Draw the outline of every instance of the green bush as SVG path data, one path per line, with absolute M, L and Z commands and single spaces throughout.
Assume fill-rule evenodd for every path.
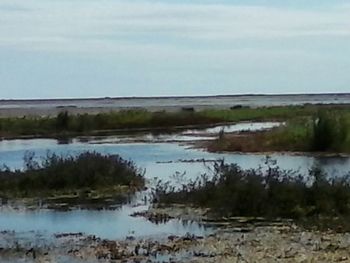
M 92 189 L 105 188 L 116 186 L 127 186 L 135 188 L 141 188 L 144 184 L 144 178 L 142 172 L 135 166 L 133 162 L 125 160 L 117 155 L 104 155 L 94 152 L 84 152 L 77 156 L 61 156 L 54 154 L 49 154 L 40 164 L 34 160 L 34 155 L 30 153 L 25 156 L 25 169 L 13 171 L 5 167 L 0 170 L 0 192 L 5 193 L 19 193 L 19 195 L 26 195 L 30 194 L 34 195 L 38 192 L 66 190 Z
M 63 130 L 67 130 L 69 126 L 70 117 L 67 111 L 64 111 L 59 113 L 56 118 L 56 129 L 59 131 Z
M 314 120 L 313 122 L 312 133 L 311 149 L 315 151 L 340 150 L 347 139 L 348 133 L 349 128 L 347 124 L 347 120 L 344 115 L 337 115 L 333 113 L 327 112 L 320 112 Z
M 317 168 L 313 168 L 307 176 L 300 175 L 296 172 L 282 170 L 277 167 L 270 167 L 265 173 L 260 169 L 243 170 L 238 165 L 231 164 L 218 163 L 214 165 L 214 173 L 213 177 L 203 176 L 195 181 L 184 185 L 178 190 L 166 184 L 159 183 L 154 192 L 154 196 L 162 203 L 182 203 L 209 208 L 218 215 L 227 217 L 234 216 L 247 216 L 273 218 L 278 218 L 299 219 L 321 217 L 335 217 L 350 216 L 350 181 L 348 176 L 340 178 L 328 178 L 326 174 Z

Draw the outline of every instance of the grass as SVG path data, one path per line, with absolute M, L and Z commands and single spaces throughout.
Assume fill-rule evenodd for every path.
M 347 106 L 308 105 L 306 106 L 266 107 L 254 109 L 252 108 L 244 108 L 220 110 L 189 111 L 185 109 L 177 112 L 151 112 L 144 110 L 128 110 L 116 112 L 105 113 L 101 113 L 94 115 L 85 114 L 71 115 L 66 112 L 62 112 L 55 117 L 41 117 L 36 118 L 32 117 L 14 118 L 0 118 L 0 138 L 10 138 L 24 136 L 59 137 L 81 135 L 89 135 L 97 132 L 123 130 L 138 129 L 154 129 L 156 128 L 167 129 L 180 126 L 197 125 L 208 125 L 226 122 L 253 121 L 281 120 L 285 121 L 296 117 L 308 116 L 312 116 L 321 108 L 327 109 L 336 112 L 349 111 Z
M 278 149 L 288 149 L 296 151 L 315 152 L 339 152 L 350 153 L 350 113 L 345 113 L 323 112 L 322 111 L 313 117 L 288 122 L 286 126 L 267 133 L 265 135 L 266 141 L 269 141 L 271 145 Z
M 280 106 L 270 107 L 248 108 L 243 108 L 231 110 L 221 109 L 223 110 L 216 110 L 212 109 L 208 110 L 205 110 L 200 113 L 208 117 L 222 119 L 220 120 L 230 122 L 251 121 L 266 121 L 270 120 L 283 121 L 298 119 L 317 115 L 320 111 L 324 111 L 331 112 L 338 114 L 350 113 L 350 109 L 349 105 L 322 105 L 324 104 L 316 105 L 310 105 L 292 106 Z
M 151 112 L 140 110 L 131 110 L 129 111 L 122 111 L 118 112 L 102 113 L 94 115 L 85 114 L 79 115 L 70 115 L 66 112 L 62 112 L 53 118 L 46 117 L 38 118 L 0 118 L 0 137 L 6 138 L 18 136 L 46 136 L 50 137 L 55 136 L 60 136 L 88 134 L 99 131 L 106 131 L 135 129 L 142 128 L 167 128 L 176 126 L 195 125 L 199 125 L 217 123 L 221 121 L 220 119 L 207 116 L 191 112 Z
M 306 177 L 291 171 L 284 171 L 276 167 L 270 167 L 265 173 L 261 170 L 244 170 L 234 164 L 215 163 L 213 178 L 204 175 L 195 181 L 188 184 L 184 184 L 180 190 L 171 187 L 167 184 L 159 184 L 153 194 L 161 204 L 183 204 L 206 208 L 219 217 L 229 218 L 238 216 L 251 217 L 264 217 L 272 220 L 280 218 L 289 219 L 311 225 L 310 221 L 321 226 L 350 230 L 350 225 L 346 223 L 350 216 L 350 181 L 348 175 L 341 178 L 331 178 L 318 168 L 313 168 Z M 344 225 L 334 225 L 333 222 L 343 222 Z
M 70 195 L 75 192 L 97 191 L 101 193 L 107 189 L 112 191 L 119 192 L 123 187 L 129 190 L 134 190 L 141 189 L 144 185 L 144 178 L 142 173 L 131 161 L 127 161 L 116 155 L 104 155 L 94 152 L 84 152 L 77 156 L 60 156 L 52 154 L 43 159 L 41 163 L 35 162 L 33 153 L 25 156 L 25 170 L 11 170 L 6 167 L 0 169 L 0 196 L 9 197 L 23 197 L 56 195 L 57 193 Z
M 256 133 L 245 133 L 238 135 L 220 135 L 218 139 L 208 145 L 209 150 L 214 151 L 232 151 L 255 152 L 285 151 L 304 152 L 327 152 L 350 153 L 350 112 L 346 111 L 319 111 L 311 116 L 299 116 L 288 120 L 285 125 L 268 131 Z

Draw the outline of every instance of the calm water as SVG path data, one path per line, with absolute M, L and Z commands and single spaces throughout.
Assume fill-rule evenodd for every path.
M 147 210 L 146 206 L 140 206 L 136 208 L 125 205 L 119 210 L 76 210 L 64 212 L 50 210 L 20 211 L 15 211 L 4 208 L 0 209 L 0 231 L 5 230 L 14 230 L 20 233 L 26 233 L 31 231 L 34 233 L 40 233 L 45 237 L 49 237 L 56 233 L 72 233 L 80 232 L 88 234 L 93 234 L 103 238 L 116 239 L 128 236 L 149 237 L 175 235 L 184 235 L 189 232 L 198 235 L 204 235 L 210 231 L 210 229 L 200 225 L 196 222 L 184 222 L 180 220 L 171 220 L 167 223 L 155 224 L 140 217 L 131 217 L 129 215 L 138 210 Z
M 184 131 L 182 134 L 197 134 L 204 133 L 213 134 L 217 134 L 222 131 L 226 133 L 238 132 L 245 131 L 259 131 L 271 129 L 279 126 L 284 124 L 285 123 L 277 122 L 243 122 L 241 123 L 236 123 L 238 124 L 220 126 L 204 129 L 205 130 L 196 129 Z
M 101 144 L 112 143 L 118 143 L 153 142 L 188 142 L 202 140 L 212 140 L 217 138 L 219 133 L 223 130 L 226 133 L 234 133 L 246 131 L 259 131 L 271 129 L 285 124 L 282 122 L 244 122 L 227 125 L 221 125 L 208 128 L 190 129 L 184 130 L 180 132 L 173 134 L 163 134 L 141 133 L 136 133 L 132 135 L 127 135 L 109 136 L 104 138 L 98 137 L 96 139 L 92 138 L 87 139 L 89 143 Z
M 185 178 L 195 178 L 202 174 L 210 172 L 210 162 L 205 165 L 201 162 L 182 162 L 185 161 L 203 159 L 210 160 L 223 159 L 227 162 L 235 162 L 243 168 L 257 168 L 264 165 L 265 156 L 257 154 L 226 154 L 210 153 L 195 149 L 190 149 L 186 146 L 182 146 L 176 143 L 115 143 L 109 137 L 101 141 L 95 140 L 84 142 L 74 140 L 69 144 L 59 144 L 56 140 L 46 139 L 0 141 L 0 164 L 5 164 L 11 168 L 23 168 L 23 155 L 28 151 L 35 152 L 38 159 L 46 155 L 47 151 L 63 154 L 75 154 L 88 150 L 111 154 L 119 154 L 124 158 L 133 160 L 137 166 L 146 170 L 145 176 L 151 183 L 154 178 L 165 180 L 174 180 L 173 176 L 176 172 L 185 174 Z M 48 235 L 61 232 L 82 232 L 106 238 L 124 238 L 129 235 L 140 236 L 161 236 L 173 234 L 180 235 L 188 232 L 199 235 L 209 233 L 211 229 L 207 229 L 195 222 L 187 223 L 177 220 L 172 220 L 165 224 L 155 225 L 142 218 L 135 218 L 128 216 L 135 211 L 147 209 L 146 206 L 133 207 L 125 204 L 121 209 L 112 211 L 108 210 L 99 211 L 87 210 L 78 210 L 62 212 L 49 210 L 38 210 L 34 211 L 24 210 L 14 210 L 4 206 L 0 211 L 0 230 L 12 230 L 25 233 L 31 231 L 40 232 Z M 305 173 L 314 165 L 318 165 L 333 175 L 339 175 L 350 171 L 350 158 L 318 158 L 310 156 L 294 156 L 285 154 L 275 154 L 271 155 L 282 169 L 299 169 L 301 173 Z
M 141 168 L 146 169 L 146 177 L 150 179 L 155 177 L 167 179 L 171 177 L 176 171 L 187 173 L 188 177 L 194 178 L 208 170 L 202 163 L 198 162 L 192 163 L 180 162 L 183 161 L 203 159 L 208 160 L 214 160 L 223 159 L 227 162 L 237 164 L 243 168 L 257 168 L 264 165 L 266 155 L 263 154 L 211 153 L 181 145 L 176 143 L 114 143 L 110 142 L 102 143 L 96 140 L 88 142 L 82 142 L 75 140 L 69 144 L 59 144 L 56 140 L 46 139 L 35 139 L 33 140 L 13 140 L 0 142 L 0 163 L 5 164 L 11 168 L 23 168 L 23 155 L 29 151 L 35 153 L 38 160 L 49 152 L 61 154 L 77 154 L 87 150 L 92 151 L 96 151 L 107 154 L 120 154 L 123 158 L 132 160 Z M 313 165 L 317 165 L 329 173 L 336 174 L 342 174 L 350 171 L 350 157 L 322 157 L 304 156 L 284 154 L 271 154 L 270 157 L 277 161 L 277 165 L 284 169 L 300 170 L 301 173 L 306 173 Z

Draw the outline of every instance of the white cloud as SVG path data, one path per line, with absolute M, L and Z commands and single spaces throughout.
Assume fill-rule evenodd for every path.
M 200 4 L 203 0 L 184 3 L 168 0 L 0 0 L 0 97 L 33 97 L 108 96 L 225 94 L 234 93 L 327 92 L 348 91 L 350 60 L 350 6 L 337 4 L 337 0 L 322 7 L 311 6 L 298 9 L 279 4 L 279 8 L 273 5 L 255 6 L 227 4 Z
M 314 37 L 331 38 L 350 38 L 350 9 L 343 6 L 335 7 L 328 10 L 302 10 L 283 8 L 256 6 L 241 6 L 218 4 L 205 5 L 197 4 L 173 4 L 157 2 L 139 1 L 121 1 L 103 0 L 99 1 L 85 0 L 49 0 L 2 0 L 0 7 L 0 46 L 29 50 L 59 51 L 108 52 L 121 52 L 132 49 L 137 50 L 165 48 L 167 50 L 174 45 L 175 49 L 188 48 L 196 51 L 196 45 L 212 45 L 214 49 L 219 49 L 222 44 L 229 44 L 239 40 L 255 41 L 264 40 L 270 41 L 289 38 L 310 38 Z

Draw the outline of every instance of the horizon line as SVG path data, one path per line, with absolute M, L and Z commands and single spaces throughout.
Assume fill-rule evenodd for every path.
M 133 99 L 161 99 L 184 98 L 209 98 L 232 97 L 240 97 L 269 96 L 273 97 L 288 96 L 313 96 L 346 95 L 350 95 L 350 92 L 324 92 L 322 93 L 253 93 L 231 94 L 209 95 L 167 95 L 161 96 L 163 95 L 157 96 L 123 96 L 117 97 L 119 96 L 89 97 L 67 97 L 45 98 L 16 98 L 10 99 L 8 98 L 4 99 L 0 99 L 0 102 L 19 101 L 78 101 L 101 100 L 110 100 Z

